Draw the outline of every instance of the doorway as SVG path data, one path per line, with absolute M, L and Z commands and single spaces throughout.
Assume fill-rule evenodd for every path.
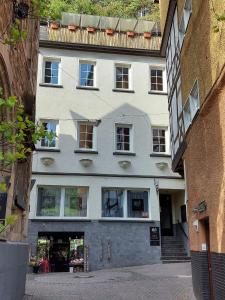
M 164 236 L 173 236 L 173 232 L 172 213 L 172 204 L 171 195 L 165 194 L 161 194 L 159 195 L 160 207 L 160 217 L 161 235 Z

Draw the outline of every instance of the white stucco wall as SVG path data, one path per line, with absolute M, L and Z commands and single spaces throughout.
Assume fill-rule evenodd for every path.
M 170 170 L 170 157 L 150 157 L 152 150 L 152 126 L 158 126 L 169 127 L 167 95 L 148 94 L 150 87 L 150 66 L 164 66 L 164 60 L 160 58 L 142 57 L 66 50 L 48 49 L 40 48 L 38 75 L 38 82 L 36 106 L 36 120 L 44 119 L 59 120 L 59 146 L 60 152 L 56 153 L 50 152 L 35 152 L 33 158 L 33 177 L 36 181 L 31 193 L 31 218 L 35 217 L 37 193 L 37 185 L 83 186 L 89 186 L 88 207 L 88 218 L 97 219 L 101 217 L 101 187 L 141 188 L 150 190 L 149 218 L 153 220 L 159 220 L 159 209 L 158 196 L 156 191 L 154 177 L 167 177 L 159 180 L 159 188 L 184 190 L 184 180 L 169 178 L 179 176 Z M 78 150 L 77 129 L 77 121 L 85 119 L 100 119 L 101 123 L 97 128 L 97 148 L 98 154 L 83 154 L 74 153 L 74 150 Z M 128 124 L 133 124 L 134 156 L 121 156 L 113 155 L 115 148 L 115 123 Z M 42 81 L 43 57 L 61 58 L 60 79 L 63 88 L 45 87 L 39 86 Z M 79 79 L 79 59 L 95 61 L 96 65 L 96 79 L 98 91 L 76 89 Z M 113 92 L 115 85 L 115 63 L 131 64 L 131 83 L 134 93 Z M 52 157 L 56 161 L 50 166 L 46 167 L 41 162 L 41 157 Z M 85 169 L 80 162 L 80 158 L 88 158 L 93 160 L 93 165 Z M 118 165 L 119 160 L 131 160 L 131 166 L 125 170 Z M 168 162 L 168 167 L 161 171 L 156 165 L 157 162 Z M 123 175 L 128 175 L 131 177 L 109 177 L 99 176 L 104 174 Z M 38 172 L 50 172 L 52 175 L 37 175 Z M 90 174 L 94 176 L 80 176 L 80 174 Z M 138 176 L 145 176 L 150 178 L 138 178 Z M 98 178 L 93 175 L 98 173 Z M 62 175 L 53 175 L 59 173 Z

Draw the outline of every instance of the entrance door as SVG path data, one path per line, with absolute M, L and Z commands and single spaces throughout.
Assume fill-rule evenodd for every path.
M 172 215 L 172 206 L 171 195 L 167 195 L 161 194 L 159 195 L 160 205 L 160 217 L 161 231 L 161 235 L 164 236 L 172 236 L 173 234 Z
M 213 300 L 214 298 L 213 291 L 212 274 L 211 258 L 210 245 L 210 233 L 209 224 L 209 220 L 208 218 L 203 221 L 205 232 L 206 241 L 207 249 L 208 268 L 209 283 L 210 295 L 210 300 Z

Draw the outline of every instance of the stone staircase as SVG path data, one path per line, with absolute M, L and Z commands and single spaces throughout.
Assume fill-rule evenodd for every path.
M 161 257 L 162 263 L 177 263 L 188 262 L 190 261 L 190 257 L 188 256 L 186 251 L 184 248 L 183 241 L 175 236 L 162 236 L 161 239 Z

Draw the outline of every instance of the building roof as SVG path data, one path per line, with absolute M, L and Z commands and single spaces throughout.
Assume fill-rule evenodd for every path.
M 142 50 L 158 52 L 161 44 L 160 27 L 158 23 L 150 21 L 134 19 L 130 19 L 85 15 L 67 13 L 63 13 L 61 22 L 59 24 L 59 28 L 54 29 L 48 24 L 40 26 L 40 39 L 41 45 L 53 43 L 57 43 L 61 45 L 61 48 L 66 45 L 72 47 L 72 45 L 87 45 L 91 47 L 105 48 L 115 48 L 119 50 L 126 49 L 135 50 Z M 72 24 L 77 28 L 72 31 L 68 29 L 68 25 Z M 94 32 L 90 33 L 86 30 L 89 26 L 94 28 Z M 110 28 L 114 31 L 112 35 L 108 35 L 106 30 Z M 128 37 L 127 32 L 132 31 L 135 33 L 133 37 Z M 150 37 L 146 38 L 143 34 L 146 32 L 150 33 Z

